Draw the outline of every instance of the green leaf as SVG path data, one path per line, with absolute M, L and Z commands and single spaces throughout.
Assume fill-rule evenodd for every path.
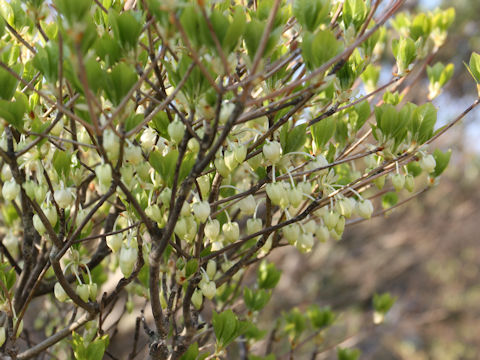
M 28 100 L 25 94 L 18 92 L 14 97 L 14 101 L 0 100 L 0 117 L 19 130 L 22 130 L 24 122 L 24 116 L 28 108 Z
M 0 4 L 0 14 L 3 19 L 10 25 L 14 25 L 15 15 L 14 17 L 14 12 L 12 7 L 8 1 L 1 1 Z
M 410 162 L 407 166 L 408 173 L 415 177 L 419 176 L 422 172 L 423 171 L 419 163 L 417 162 Z
M 10 74 L 6 69 L 0 68 L 0 99 L 6 100 L 10 101 L 15 94 L 19 81 L 17 78 Z M 23 70 L 23 65 L 20 63 L 10 66 L 11 70 L 12 70 L 20 76 L 22 76 Z
M 271 292 L 267 291 L 263 289 L 255 290 L 245 287 L 243 296 L 245 304 L 249 310 L 254 311 L 258 311 L 264 308 L 269 301 L 270 300 Z
M 340 44 L 331 30 L 321 30 L 315 35 L 311 33 L 307 32 L 304 35 L 301 47 L 302 49 L 302 54 L 307 66 L 311 70 L 317 68 L 338 54 L 340 49 Z
M 87 15 L 89 11 L 93 6 L 92 4 L 92 0 L 74 0 L 76 1 L 68 0 L 55 0 L 54 3 L 59 13 L 63 15 L 67 20 L 70 25 L 72 25 L 77 22 L 81 22 Z
M 270 354 L 265 356 L 259 356 L 251 354 L 248 355 L 248 360 L 275 360 L 276 358 L 274 354 Z
M 212 323 L 217 342 L 221 348 L 225 348 L 234 340 L 244 332 L 248 327 L 250 323 L 239 321 L 238 319 L 231 309 L 229 309 L 219 314 L 213 311 L 213 316 Z
M 181 181 L 185 179 L 191 171 L 195 163 L 196 159 L 196 155 L 192 153 L 188 153 L 184 158 L 180 166 L 179 175 L 179 181 Z
M 329 19 L 330 5 L 330 1 L 322 0 L 295 0 L 293 3 L 293 13 L 297 20 L 302 26 L 302 27 L 308 31 L 313 32 L 323 23 L 327 23 Z
M 87 350 L 86 353 L 87 359 L 92 360 L 102 360 L 106 349 L 108 345 L 108 334 L 96 339 L 87 346 Z
M 467 68 L 477 84 L 480 84 L 480 54 L 473 52 L 470 58 L 469 65 Z
M 188 279 L 191 275 L 195 274 L 198 268 L 198 261 L 199 260 L 191 258 L 187 263 L 185 269 L 185 275 Z
M 392 42 L 392 50 L 397 62 L 398 74 L 404 75 L 408 68 L 411 63 L 415 60 L 416 56 L 416 49 L 415 42 L 410 38 L 403 37 L 400 39 L 394 39 Z
M 390 293 L 385 293 L 381 294 L 374 294 L 373 301 L 373 306 L 375 310 L 376 311 L 383 314 L 386 314 L 394 304 L 397 298 L 390 295 Z
M 187 350 L 180 358 L 180 360 L 196 360 L 198 355 L 199 355 L 199 350 L 198 343 L 196 342 L 192 344 L 191 344 Z
M 376 88 L 379 79 L 381 67 L 371 64 L 369 64 L 365 69 L 361 75 L 361 78 L 363 82 L 364 82 L 368 92 L 373 92 Z
M 329 307 L 325 307 L 321 308 L 317 305 L 313 305 L 308 309 L 307 314 L 313 327 L 317 330 L 332 325 L 335 319 L 335 315 Z
M 330 139 L 332 138 L 335 133 L 336 127 L 336 122 L 334 117 L 328 117 L 315 124 L 311 128 L 312 134 L 314 142 L 317 148 L 322 150 Z
M 231 53 L 235 49 L 239 42 L 240 37 L 244 34 L 246 26 L 246 16 L 241 6 L 237 6 L 234 11 L 233 18 L 223 39 L 222 46 L 227 53 Z
M 163 156 L 157 151 L 151 151 L 149 158 L 149 162 L 167 184 L 167 185 L 171 187 L 173 183 L 173 179 L 175 171 L 176 163 L 178 156 L 178 150 L 171 150 L 167 155 Z
M 353 24 L 356 30 L 358 31 L 366 18 L 368 13 L 368 9 L 365 0 L 346 0 L 343 5 L 342 18 L 346 28 Z
M 38 69 L 45 77 L 50 84 L 55 84 L 58 78 L 58 68 L 59 50 L 58 45 L 53 42 L 49 42 L 44 48 L 38 48 L 37 53 L 33 59 L 33 63 L 34 67 Z
M 258 284 L 261 289 L 271 289 L 275 287 L 280 279 L 281 275 L 281 271 L 277 269 L 273 263 L 267 263 L 266 261 L 262 261 L 257 272 Z
M 108 98 L 113 104 L 115 106 L 119 105 L 119 104 L 125 96 L 137 81 L 137 75 L 135 71 L 129 66 L 122 62 L 114 66 L 111 72 L 106 74 L 106 82 L 105 91 Z
M 447 167 L 449 163 L 452 151 L 450 150 L 443 152 L 439 149 L 435 149 L 433 155 L 435 159 L 436 163 L 436 164 L 433 174 L 432 172 L 432 176 L 437 177 L 442 174 Z
M 289 125 L 288 123 L 283 126 L 286 130 L 286 140 L 284 144 L 282 144 L 282 149 L 284 154 L 291 152 L 297 151 L 301 151 L 306 141 L 306 128 L 307 124 L 301 124 L 294 127 L 288 131 Z
M 434 14 L 432 23 L 434 28 L 436 27 L 442 31 L 446 31 L 451 25 L 454 22 L 455 18 L 455 9 L 451 7 L 443 11 L 439 10 L 437 10 Z
M 67 152 L 60 150 L 56 150 L 54 153 L 52 160 L 53 166 L 57 173 L 61 178 L 62 174 L 65 178 L 68 178 L 70 170 L 71 162 L 71 154 L 67 154 Z
M 418 107 L 417 107 L 413 113 L 412 119 L 410 127 L 412 134 L 412 139 L 416 141 L 420 145 L 424 143 L 432 137 L 437 118 L 437 111 L 435 107 L 431 103 L 427 103 Z
M 291 339 L 296 339 L 300 337 L 303 332 L 306 328 L 306 321 L 305 316 L 298 308 L 294 308 L 293 310 L 288 313 L 284 316 L 285 320 L 285 324 L 284 329 L 285 333 L 287 333 Z
M 99 56 L 101 60 L 105 61 L 108 67 L 110 67 L 116 63 L 122 56 L 120 44 L 114 40 L 107 32 L 102 37 L 97 40 L 95 44 L 95 53 Z
M 394 192 L 388 192 L 382 196 L 382 207 L 385 209 L 387 209 L 397 204 L 398 200 L 398 195 Z
M 410 27 L 410 36 L 414 39 L 412 40 L 416 40 L 421 37 L 428 37 L 432 29 L 432 20 L 431 16 L 424 13 L 419 13 L 414 19 Z
M 126 119 L 124 123 L 124 130 L 127 132 L 133 129 L 144 120 L 144 115 L 142 114 L 131 113 Z
M 355 112 L 357 116 L 353 126 L 354 131 L 357 132 L 364 124 L 371 114 L 371 110 L 369 102 L 365 100 L 354 106 L 354 112 Z
M 356 349 L 350 349 L 338 348 L 337 351 L 337 356 L 338 360 L 357 360 L 360 356 L 360 350 Z
M 166 112 L 161 112 L 157 113 L 152 120 L 151 127 L 158 131 L 161 136 L 170 141 L 170 137 L 168 133 L 168 126 L 170 122 L 168 118 L 168 116 Z
M 125 49 L 132 49 L 136 47 L 138 42 L 139 37 L 142 29 L 142 23 L 141 14 L 137 12 L 131 11 L 125 11 L 120 14 L 116 11 L 110 8 L 109 12 L 108 19 L 112 27 L 114 37 L 121 46 Z

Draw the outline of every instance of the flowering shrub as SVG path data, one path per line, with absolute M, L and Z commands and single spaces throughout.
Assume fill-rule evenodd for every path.
M 429 100 L 438 95 L 453 73 L 453 65 L 431 64 L 454 18 L 453 8 L 415 15 L 398 12 L 404 0 L 396 0 L 386 7 L 379 1 L 281 0 L 237 1 L 73 0 L 2 0 L 0 8 L 0 124 L 2 264 L 0 270 L 0 337 L 2 358 L 28 359 L 50 354 L 63 358 L 71 351 L 77 359 L 98 359 L 117 350 L 108 348 L 112 329 L 104 327 L 118 301 L 126 297 L 125 311 L 139 316 L 128 354 L 131 360 L 142 350 L 153 359 L 235 358 L 240 350 L 250 359 L 273 359 L 276 352 L 294 351 L 310 341 L 321 351 L 320 337 L 337 318 L 331 310 L 314 304 L 305 311 L 295 309 L 279 317 L 270 336 L 255 320 L 268 303 L 282 274 L 268 255 L 283 245 L 304 253 L 326 241 L 340 240 L 347 225 L 382 214 L 428 189 L 447 166 L 451 153 L 434 150 L 428 145 L 478 104 L 478 100 L 449 125 L 436 130 L 437 109 L 429 102 L 404 102 L 404 98 L 425 72 L 429 76 Z M 374 297 L 375 321 L 380 323 L 395 299 L 384 293 Z M 40 332 L 41 340 L 31 344 L 23 329 L 23 318 L 31 317 L 39 305 L 50 315 L 39 314 L 29 330 Z M 480 56 L 474 54 L 468 66 L 476 82 L 480 82 Z M 339 348 L 338 359 L 357 359 L 359 351 Z M 147 316 L 133 303 L 143 297 Z M 244 276 L 247 268 L 256 269 L 256 278 Z M 139 338 L 149 339 L 144 349 Z M 379 78 L 391 77 L 379 86 Z

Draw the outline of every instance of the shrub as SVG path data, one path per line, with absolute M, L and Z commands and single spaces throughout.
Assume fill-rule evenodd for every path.
M 454 16 L 453 8 L 415 15 L 398 12 L 404 0 L 382 7 L 379 1 L 282 0 L 240 1 L 178 1 L 56 0 L 49 2 L 34 0 L 0 1 L 0 112 L 2 132 L 0 142 L 2 201 L 0 292 L 2 308 L 0 335 L 2 355 L 23 360 L 54 353 L 60 359 L 72 351 L 76 359 L 98 359 L 117 350 L 109 347 L 109 337 L 116 326 L 105 328 L 115 306 L 126 298 L 125 310 L 138 318 L 127 352 L 131 360 L 139 350 L 148 352 L 151 359 L 235 358 L 240 349 L 251 359 L 272 359 L 286 349 L 291 352 L 316 339 L 336 320 L 333 311 L 314 304 L 307 309 L 294 309 L 276 318 L 275 333 L 260 327 L 256 319 L 268 303 L 282 274 L 277 265 L 267 260 L 269 254 L 282 245 L 306 253 L 323 241 L 340 240 L 347 225 L 381 214 L 429 189 L 448 164 L 451 153 L 432 149 L 428 145 L 477 105 L 478 101 L 447 126 L 436 130 L 437 109 L 431 104 L 402 101 L 427 70 L 430 100 L 439 94 L 453 72 L 453 65 L 429 65 L 443 43 Z M 380 322 L 395 300 L 388 293 L 374 297 L 375 321 Z M 480 78 L 480 59 L 474 54 L 468 66 L 477 83 Z M 339 359 L 357 359 L 359 351 L 339 348 Z M 142 297 L 152 318 L 146 318 L 134 301 Z M 33 345 L 24 332 L 39 332 L 40 340 Z M 22 332 L 24 317 L 35 318 Z M 244 274 L 248 268 L 256 269 L 256 276 Z M 145 350 L 139 338 L 149 339 Z M 287 339 L 273 347 L 272 340 Z

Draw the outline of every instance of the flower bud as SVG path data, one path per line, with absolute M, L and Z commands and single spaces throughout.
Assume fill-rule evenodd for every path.
M 258 232 L 262 230 L 263 227 L 262 220 L 258 218 L 251 218 L 247 220 L 247 234 L 250 235 Z
M 363 200 L 358 202 L 357 203 L 356 210 L 359 215 L 364 218 L 367 219 L 371 218 L 374 209 L 373 206 L 372 202 L 369 200 Z
M 37 185 L 35 189 L 35 199 L 38 203 L 42 203 L 45 199 L 47 191 L 47 186 L 39 185 Z
M 187 144 L 188 149 L 193 153 L 197 154 L 200 148 L 200 145 L 197 139 L 195 138 L 190 138 Z
M 238 145 L 233 149 L 235 159 L 239 164 L 243 163 L 246 157 L 247 151 L 247 149 L 245 145 Z
M 67 208 L 72 205 L 73 205 L 74 198 L 72 193 L 70 189 L 67 189 L 64 188 L 57 190 L 54 192 L 54 196 L 55 200 L 61 209 L 62 208 Z
M 340 217 L 338 213 L 334 211 L 328 211 L 323 218 L 325 224 L 329 230 L 333 229 L 335 227 L 339 220 L 339 216 Z
M 318 226 L 315 231 L 315 236 L 316 236 L 318 241 L 322 242 L 326 242 L 328 240 L 329 236 L 329 232 L 327 227 L 325 226 Z
M 203 303 L 203 298 L 202 291 L 196 289 L 192 295 L 191 301 L 195 308 L 198 310 L 200 309 Z
M 6 247 L 8 251 L 12 256 L 14 258 L 18 257 L 19 249 L 19 244 L 20 242 L 18 237 L 14 235 L 11 231 L 9 231 L 4 238 L 3 241 L 4 246 Z
M 202 292 L 205 297 L 211 300 L 216 294 L 216 285 L 214 281 L 207 281 L 200 284 L 200 288 Z
M 352 202 L 347 198 L 342 198 L 336 202 L 336 209 L 340 215 L 347 217 L 347 218 L 351 216 L 354 208 Z
M 135 263 L 137 259 L 138 248 L 137 250 L 137 248 L 132 246 L 133 247 L 122 246 L 120 253 L 120 258 L 119 262 L 121 271 L 125 278 L 127 278 L 132 274 Z
M 253 171 L 254 171 L 261 165 L 262 161 L 262 154 L 258 154 L 247 160 L 247 161 Z
M 307 164 L 306 169 L 306 170 L 311 171 L 315 169 L 323 168 L 325 169 L 319 170 L 318 171 L 318 175 L 323 175 L 327 173 L 328 169 L 326 168 L 329 164 L 325 157 L 321 154 L 320 154 L 316 156 L 315 160 L 312 161 Z
M 3 181 L 8 181 L 12 179 L 12 175 L 11 170 L 9 166 L 5 164 L 2 168 L 1 173 L 1 177 Z
M 426 173 L 430 173 L 434 171 L 436 166 L 436 162 L 434 156 L 430 154 L 425 156 L 419 161 L 420 168 L 421 167 Z
M 317 225 L 315 221 L 313 220 L 309 220 L 307 223 L 303 224 L 303 226 L 304 232 L 313 234 L 315 231 L 317 227 Z
M 89 296 L 89 288 L 87 284 L 78 284 L 76 288 L 76 293 L 84 302 L 88 302 Z
M 220 224 L 218 220 L 214 219 L 207 222 L 204 229 L 205 235 L 209 240 L 213 241 L 217 239 L 220 233 Z
M 111 249 L 113 253 L 115 253 L 119 251 L 121 249 L 123 241 L 123 235 L 120 233 L 112 235 L 108 236 L 107 235 L 106 242 L 107 246 Z
M 206 272 L 208 276 L 210 279 L 214 279 L 217 269 L 217 265 L 215 261 L 213 260 L 209 260 L 207 264 Z
M 137 146 L 133 145 L 129 145 L 124 148 L 124 159 L 133 165 L 137 165 L 141 163 L 144 160 L 142 154 L 141 148 Z
M 163 189 L 164 190 L 160 193 L 159 198 L 160 200 L 166 208 L 168 208 L 170 204 L 172 192 L 173 191 L 169 188 L 167 187 Z
M 232 113 L 235 107 L 235 104 L 230 102 L 227 102 L 221 105 L 223 106 L 221 107 L 219 120 L 220 124 L 225 124 L 228 120 Z
M 414 190 L 415 183 L 414 178 L 411 174 L 409 174 L 405 176 L 405 189 L 411 192 Z
M 184 217 L 183 217 L 179 219 L 175 225 L 174 230 L 175 234 L 180 238 L 183 239 L 187 233 L 187 225 L 186 221 Z
M 181 141 L 183 137 L 185 132 L 185 128 L 184 124 L 180 121 L 179 120 L 175 120 L 169 124 L 167 130 L 170 137 L 175 143 L 179 144 Z
M 56 282 L 54 288 L 54 294 L 58 301 L 59 300 L 60 302 L 64 302 L 70 298 L 68 296 L 59 282 Z
M 202 223 L 205 222 L 210 215 L 210 204 L 206 201 L 203 201 L 192 204 L 192 208 L 195 217 L 198 221 Z
M 301 189 L 299 188 L 292 188 L 287 191 L 288 198 L 291 205 L 296 208 L 297 207 L 300 205 L 303 199 L 303 193 Z
M 224 224 L 223 223 L 222 229 L 224 236 L 225 240 L 228 242 L 232 243 L 238 240 L 239 236 L 239 226 L 237 222 L 228 222 Z
M 392 183 L 396 191 L 399 191 L 404 188 L 405 182 L 405 176 L 399 173 L 392 175 Z
M 46 229 L 42 221 L 38 215 L 34 213 L 33 218 L 33 223 L 34 227 L 40 235 L 43 235 L 46 231 Z
M 111 185 L 112 177 L 112 170 L 109 164 L 100 164 L 95 168 L 95 172 L 100 184 L 107 186 Z
M 366 165 L 367 168 L 372 169 L 376 168 L 377 166 L 377 162 L 374 155 L 372 154 L 365 157 L 364 156 L 364 161 Z
M 303 233 L 299 238 L 296 244 L 297 249 L 302 252 L 305 253 L 311 251 L 312 248 L 314 244 L 314 239 L 312 234 L 308 233 Z
M 6 181 L 3 185 L 2 190 L 2 194 L 5 200 L 11 201 L 15 199 L 18 195 L 20 192 L 20 185 L 16 183 L 14 179 L 10 179 L 12 180 Z
M 340 235 L 343 234 L 345 227 L 345 222 L 346 224 L 345 217 L 341 216 L 340 216 L 338 221 L 335 227 L 335 232 Z
M 0 348 L 5 343 L 6 337 L 6 331 L 4 326 L 1 326 L 0 329 Z
M 143 132 L 140 138 L 140 143 L 142 147 L 145 151 L 151 151 L 156 142 L 157 134 L 152 128 L 148 127 L 143 131 Z
M 224 159 L 217 157 L 214 161 L 215 168 L 216 168 L 218 172 L 222 177 L 226 178 L 230 175 L 230 171 L 228 167 L 226 166 L 225 161 Z
M 386 176 L 381 176 L 375 179 L 374 178 L 374 183 L 376 187 L 380 190 L 382 190 L 384 186 L 386 180 Z
M 163 217 L 160 209 L 158 205 L 157 204 L 153 204 L 153 205 L 148 206 L 145 210 L 146 215 L 148 216 L 155 221 L 155 222 L 160 223 L 163 221 Z
M 274 205 L 280 206 L 283 209 L 287 207 L 289 203 L 288 195 L 283 184 L 281 183 L 270 183 L 266 185 L 266 191 L 268 196 Z
M 135 170 L 133 166 L 129 164 L 126 164 L 120 168 L 121 179 L 124 184 L 128 187 L 131 188 Z
M 280 159 L 282 154 L 282 149 L 280 144 L 276 141 L 271 141 L 273 142 L 267 142 L 263 147 L 262 151 L 264 156 L 269 162 L 273 164 L 277 163 Z
M 252 195 L 248 195 L 248 196 L 242 199 L 239 203 L 239 207 L 242 213 L 246 215 L 253 215 L 255 211 L 257 205 L 255 199 Z
M 88 285 L 89 292 L 89 296 L 90 300 L 95 301 L 97 296 L 98 291 L 98 287 L 96 283 L 92 283 Z
M 201 195 L 205 198 L 208 194 L 210 191 L 210 179 L 208 175 L 205 175 L 197 178 L 197 182 L 199 186 L 201 193 Z
M 341 239 L 342 235 L 342 234 L 337 233 L 333 228 L 330 232 L 330 235 L 334 240 L 339 241 Z
M 300 228 L 298 224 L 294 223 L 289 225 L 288 225 L 283 228 L 282 231 L 285 238 L 290 245 L 293 245 L 299 240 L 300 236 Z
M 236 168 L 238 165 L 238 163 L 235 158 L 234 153 L 233 151 L 226 151 L 224 155 L 224 161 L 226 166 L 230 171 L 231 172 L 236 169 Z
M 45 215 L 49 221 L 53 228 L 56 224 L 58 219 L 56 210 L 53 206 L 49 206 L 42 209 Z
M 18 325 L 17 331 L 15 335 L 16 335 L 17 339 L 19 337 L 23 330 L 23 327 L 24 323 L 23 318 Z M 18 322 L 18 319 L 17 320 Z M 15 325 L 16 327 L 16 324 Z
M 112 130 L 108 129 L 103 133 L 103 146 L 106 151 L 108 156 L 111 160 L 115 160 L 118 159 L 120 142 L 119 139 Z

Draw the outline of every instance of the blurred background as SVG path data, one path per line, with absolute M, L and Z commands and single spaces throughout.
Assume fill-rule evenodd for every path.
M 442 176 L 439 184 L 418 198 L 397 209 L 387 217 L 378 217 L 370 221 L 350 226 L 341 241 L 318 246 L 312 253 L 304 255 L 286 250 L 279 250 L 276 263 L 283 271 L 282 279 L 273 297 L 275 305 L 266 310 L 272 313 L 261 316 L 265 321 L 282 311 L 297 307 L 302 311 L 312 302 L 324 306 L 330 305 L 339 315 L 336 325 L 325 338 L 316 359 L 336 359 L 336 345 L 357 347 L 363 352 L 359 359 L 403 359 L 416 360 L 437 359 L 444 360 L 480 358 L 480 125 L 480 112 L 478 108 L 465 117 L 463 121 L 435 142 L 431 148 L 452 149 L 453 153 L 449 167 Z M 438 109 L 439 127 L 450 121 L 474 101 L 477 93 L 475 85 L 463 63 L 468 62 L 472 51 L 480 52 L 480 0 L 443 1 L 439 0 L 407 1 L 407 9 L 429 11 L 438 6 L 444 9 L 453 6 L 456 11 L 456 18 L 446 43 L 433 61 L 454 62 L 455 74 L 439 97 L 432 101 Z M 372 322 L 372 299 L 374 294 L 388 292 L 397 297 L 397 301 L 388 314 L 383 324 L 374 326 Z M 410 97 L 426 99 L 428 82 L 425 78 Z M 296 353 L 295 358 L 313 359 L 310 348 Z

